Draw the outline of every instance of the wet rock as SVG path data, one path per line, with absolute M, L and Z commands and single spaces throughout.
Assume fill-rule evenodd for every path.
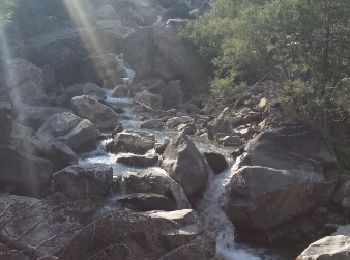
M 186 194 L 190 196 L 198 193 L 204 188 L 207 181 L 208 176 L 209 172 L 208 165 L 202 153 L 200 153 L 195 145 L 187 136 L 180 134 L 170 142 L 165 151 L 163 155 L 164 159 L 162 163 L 162 166 L 172 178 L 181 184 Z
M 247 153 L 241 161 L 239 170 L 234 174 L 230 182 L 226 206 L 227 214 L 238 227 L 250 229 L 267 230 L 275 227 L 326 203 L 330 199 L 337 181 L 337 177 L 331 169 L 336 167 L 336 159 L 334 153 L 326 144 L 319 132 L 302 126 L 291 127 L 267 130 L 252 140 L 246 148 Z
M 6 61 L 6 75 L 8 75 L 6 81 L 9 92 L 10 99 L 15 108 L 21 110 L 23 105 L 23 104 L 34 105 L 44 104 L 47 103 L 48 98 L 45 92 L 45 89 L 42 70 L 33 64 L 25 60 L 18 58 L 13 59 Z
M 350 180 L 342 183 L 336 187 L 333 197 L 333 201 L 338 204 L 342 205 L 342 204 L 344 200 L 345 199 L 350 196 Z
M 7 189 L 7 186 L 11 187 L 12 191 L 18 194 L 27 195 L 38 197 L 44 191 L 46 191 L 49 186 L 53 171 L 53 167 L 51 162 L 45 159 L 29 154 L 22 154 L 9 147 L 0 145 L 0 156 L 1 160 L 0 175 L 0 179 L 1 187 Z
M 153 166 L 157 164 L 158 160 L 158 156 L 156 155 L 140 155 L 132 154 L 128 154 L 126 155 L 122 155 L 118 156 L 117 160 L 117 164 L 118 163 L 124 164 L 128 166 L 135 167 L 145 168 Z
M 190 205 L 183 190 L 181 186 L 167 175 L 168 174 L 155 172 L 149 173 L 145 173 L 129 172 L 124 174 L 120 184 L 125 192 L 125 194 L 142 193 L 147 193 L 158 194 L 166 196 L 172 199 L 176 202 L 177 209 L 190 208 Z
M 116 87 L 112 95 L 114 97 L 118 98 L 127 97 L 129 91 L 127 87 L 123 85 L 120 85 Z
M 167 197 L 163 195 L 155 194 L 151 194 L 137 193 L 119 197 L 115 200 L 117 201 L 123 205 L 131 209 L 139 211 L 162 210 L 167 211 L 176 210 L 176 204 Z
M 209 165 L 215 174 L 218 174 L 224 171 L 228 168 L 228 164 L 224 155 L 219 153 L 211 152 L 205 152 L 204 155 Z
M 24 117 L 19 119 L 21 120 L 20 121 L 23 125 L 28 126 L 35 130 L 36 130 L 45 122 L 52 116 L 60 113 L 67 112 L 69 112 L 65 109 L 53 107 L 30 107 L 25 113 Z
M 30 260 L 30 258 L 22 253 L 20 252 L 12 252 L 12 250 L 8 248 L 5 244 L 1 243 L 0 244 L 0 260 Z
M 111 151 L 115 153 L 122 152 L 126 152 L 138 154 L 144 154 L 148 151 L 154 148 L 155 144 L 155 140 L 154 136 L 140 132 L 128 132 L 124 133 L 120 133 L 115 136 L 113 141 L 111 145 L 109 147 Z
M 170 140 L 169 139 L 165 139 L 163 143 L 156 143 L 155 148 L 156 153 L 161 154 L 163 154 L 164 153 L 166 148 L 170 142 Z
M 71 99 L 76 96 L 87 95 L 93 96 L 104 99 L 106 98 L 106 91 L 99 86 L 93 83 L 87 82 L 89 83 L 77 84 L 73 85 L 65 88 L 61 98 L 62 100 L 63 105 L 70 107 L 71 103 Z
M 99 129 L 104 130 L 111 130 L 115 128 L 119 123 L 119 119 L 118 114 L 115 113 L 111 107 L 102 104 L 93 96 L 84 95 L 82 96 L 78 96 L 71 99 L 73 110 L 81 117 L 87 119 L 94 123 Z
M 66 168 L 58 172 L 53 175 L 53 184 L 56 191 L 62 192 L 74 199 L 78 199 L 95 198 L 107 196 L 111 190 L 113 178 L 113 170 L 110 166 L 102 164 L 94 164 L 90 165 L 71 166 Z
M 78 152 L 88 151 L 94 149 L 96 146 L 96 142 L 99 132 L 92 122 L 86 119 L 83 119 L 71 113 L 68 112 L 55 115 L 49 118 L 38 130 L 35 138 L 44 143 L 51 143 L 57 140 L 62 142 L 68 145 L 73 151 Z
M 313 243 L 296 258 L 298 260 L 321 260 L 346 259 L 350 259 L 350 254 L 349 256 L 350 248 L 350 237 L 342 235 L 337 235 L 333 236 L 328 236 L 321 239 Z
M 161 95 L 155 94 L 152 93 L 147 90 L 145 90 L 140 92 L 135 95 L 135 102 L 140 105 L 146 107 L 144 108 L 154 111 L 162 110 L 161 109 L 163 105 L 163 99 Z

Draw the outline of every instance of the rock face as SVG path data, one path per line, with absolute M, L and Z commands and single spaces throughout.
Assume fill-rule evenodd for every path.
M 204 155 L 208 163 L 215 174 L 218 174 L 222 172 L 228 168 L 228 164 L 224 155 L 219 153 L 211 152 L 205 152 Z
M 350 259 L 350 237 L 342 235 L 336 235 L 334 236 L 329 236 L 321 239 L 313 243 L 295 259 L 299 260 L 341 260 Z
M 234 174 L 228 186 L 228 195 L 226 205 L 227 214 L 238 227 L 261 230 L 268 230 L 288 221 L 295 217 L 322 205 L 330 199 L 338 178 L 329 170 L 336 167 L 336 158 L 319 133 L 302 126 L 289 127 L 268 130 L 254 138 L 246 148 L 247 153 L 241 161 L 239 170 Z
M 172 80 L 174 81 L 170 81 L 166 87 L 160 91 L 163 98 L 164 104 L 165 107 L 169 109 L 173 108 L 177 108 L 182 104 L 184 100 L 184 96 L 183 89 L 184 87 L 182 83 L 178 80 Z
M 118 197 L 116 200 L 124 206 L 130 209 L 132 209 L 137 211 L 141 211 L 162 210 L 167 211 L 176 210 L 176 204 L 166 196 L 157 194 L 143 193 L 135 193 L 137 194 L 132 194 Z
M 113 141 L 110 146 L 110 150 L 115 153 L 122 152 L 126 152 L 138 154 L 144 154 L 151 149 L 153 149 L 155 145 L 155 140 L 154 136 L 141 132 L 131 132 L 129 133 L 120 133 L 115 136 Z
M 68 145 L 73 151 L 78 152 L 88 151 L 94 149 L 96 145 L 96 141 L 99 134 L 99 132 L 92 122 L 86 119 L 83 119 L 69 112 L 66 112 L 55 115 L 51 117 L 39 128 L 35 137 L 39 140 L 44 143 L 51 143 L 55 141 L 55 139 L 64 143 Z
M 117 126 L 119 122 L 119 118 L 118 114 L 114 112 L 112 108 L 103 104 L 99 103 L 99 101 L 93 96 L 84 95 L 82 96 L 77 96 L 71 99 L 73 110 L 81 117 L 87 119 L 94 123 L 99 129 L 104 130 L 113 130 Z
M 163 105 L 163 99 L 161 95 L 155 94 L 152 93 L 147 90 L 144 90 L 144 91 L 137 93 L 135 97 L 135 102 L 146 108 L 147 109 L 151 109 L 149 110 L 156 111 L 161 110 L 161 109 Z
M 13 103 L 15 107 L 20 106 L 24 103 L 31 105 L 45 103 L 47 98 L 48 98 L 45 92 L 45 89 L 42 70 L 31 63 L 23 59 L 15 58 L 16 59 L 6 60 L 6 81 L 8 90 L 9 90 L 11 102 Z
M 109 194 L 111 190 L 113 178 L 113 169 L 107 165 L 99 164 L 92 164 L 94 165 L 75 166 L 71 166 L 64 169 L 58 172 L 53 175 L 53 183 L 56 191 L 60 191 L 66 194 L 70 197 L 76 199 L 96 198 L 105 196 Z
M 172 178 L 182 185 L 184 190 L 187 195 L 194 195 L 203 189 L 207 181 L 209 171 L 208 168 L 209 167 L 203 155 L 198 150 L 193 142 L 186 136 L 181 134 L 174 138 L 167 147 L 163 155 L 164 159 L 162 163 L 162 166 Z
M 53 167 L 50 161 L 44 159 L 39 157 L 28 154 L 22 154 L 8 147 L 0 145 L 0 156 L 1 160 L 0 175 L 0 186 L 5 189 L 10 189 L 8 190 L 16 193 L 34 196 L 40 196 L 40 193 L 46 190 L 49 186 L 53 171 Z

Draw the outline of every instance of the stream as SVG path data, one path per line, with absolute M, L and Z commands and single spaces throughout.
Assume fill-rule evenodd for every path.
M 211 151 L 219 152 L 224 154 L 230 166 L 229 169 L 219 175 L 210 174 L 207 189 L 204 194 L 196 209 L 198 212 L 206 232 L 216 239 L 216 249 L 219 259 L 232 260 L 247 260 L 270 259 L 284 259 L 270 254 L 263 249 L 257 249 L 244 245 L 235 243 L 235 238 L 234 225 L 230 222 L 225 213 L 222 209 L 220 201 L 223 201 L 225 187 L 238 163 L 238 158 L 236 162 L 230 155 L 230 149 L 221 147 L 210 142 L 202 138 L 192 138 L 200 152 Z M 168 174 L 161 168 L 156 166 L 144 169 L 140 168 L 129 167 L 122 164 L 116 163 L 117 155 L 106 151 L 106 145 L 112 140 L 111 137 L 104 140 L 99 141 L 96 150 L 82 155 L 79 160 L 79 164 L 86 164 L 101 163 L 109 165 L 113 168 L 115 178 L 126 172 L 154 172 Z M 141 116 L 133 112 L 132 109 L 134 102 L 132 98 L 115 98 L 112 96 L 113 90 L 106 89 L 107 96 L 106 101 L 109 105 L 115 108 L 124 108 L 126 119 L 121 120 L 124 129 L 134 131 L 144 131 L 153 134 L 158 142 L 163 142 L 166 138 L 171 139 L 177 132 L 165 131 L 158 131 L 140 128 L 141 122 Z M 119 54 L 116 58 L 120 66 L 123 68 L 127 75 L 123 80 L 126 86 L 131 84 L 136 74 L 127 64 L 123 59 L 123 55 Z M 107 137 L 112 133 L 105 133 Z

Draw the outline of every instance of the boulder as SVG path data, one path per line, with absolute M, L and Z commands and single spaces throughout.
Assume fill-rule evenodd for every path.
M 51 162 L 45 159 L 29 154 L 22 154 L 15 150 L 6 146 L 0 145 L 0 154 L 1 162 L 0 173 L 0 183 L 1 188 L 18 194 L 34 196 L 36 197 L 40 196 L 43 191 L 47 191 L 48 186 L 49 187 L 53 171 L 53 167 Z
M 33 64 L 28 61 L 18 58 L 13 59 L 6 61 L 6 84 L 9 91 L 10 99 L 15 108 L 21 110 L 23 105 L 23 104 L 34 105 L 45 104 L 48 98 L 45 92 L 45 89 L 42 70 Z
M 135 95 L 135 102 L 140 105 L 152 111 L 157 111 L 162 109 L 163 103 L 163 99 L 161 95 L 151 93 L 150 91 L 146 90 L 140 92 Z
M 224 155 L 219 153 L 213 152 L 205 152 L 204 155 L 209 165 L 213 171 L 214 174 L 218 174 L 223 172 L 224 171 L 228 168 L 228 164 Z
M 306 213 L 324 204 L 330 200 L 338 179 L 334 172 L 337 162 L 334 154 L 318 131 L 302 126 L 291 127 L 270 129 L 262 133 L 252 140 L 246 148 L 246 153 L 239 164 L 239 168 L 232 177 L 228 186 L 227 200 L 225 207 L 228 215 L 237 227 L 265 231 L 271 229 L 296 217 Z
M 172 211 L 153 211 L 138 213 L 130 211 L 119 211 L 112 207 L 106 205 L 105 209 L 98 212 L 95 216 L 94 224 L 87 227 L 74 237 L 74 243 L 70 243 L 65 249 L 60 256 L 61 260 L 76 259 L 84 259 L 87 253 L 95 256 L 99 259 L 108 254 L 113 259 L 127 258 L 134 259 L 144 258 L 153 259 L 172 259 L 174 251 L 178 252 L 190 248 L 187 253 L 195 254 L 188 256 L 185 252 L 175 255 L 181 257 L 175 259 L 209 259 L 214 256 L 215 248 L 215 241 L 207 237 L 204 232 L 197 213 L 191 209 Z M 92 243 L 89 241 L 98 241 L 98 243 Z
M 92 122 L 86 119 L 83 119 L 69 112 L 65 112 L 53 116 L 48 119 L 38 130 L 36 134 L 35 138 L 44 143 L 51 143 L 57 140 L 62 142 L 68 145 L 73 151 L 78 152 L 90 151 L 96 147 L 96 142 L 99 132 Z
M 190 208 L 190 205 L 182 188 L 179 184 L 172 179 L 165 173 L 160 173 L 156 172 L 148 173 L 128 172 L 123 175 L 121 182 L 121 190 L 123 190 L 125 194 L 144 193 L 159 194 L 167 197 L 175 201 L 176 207 L 178 209 Z
M 87 95 L 93 96 L 104 99 L 107 98 L 105 89 L 104 89 L 93 83 L 89 82 L 88 83 L 78 84 L 73 85 L 65 88 L 61 98 L 64 106 L 70 107 L 71 103 L 71 99 L 76 96 Z
M 94 123 L 98 129 L 103 130 L 113 130 L 117 126 L 119 122 L 119 118 L 118 114 L 113 111 L 110 107 L 100 103 L 96 97 L 85 95 L 77 96 L 71 99 L 73 110 L 81 117 L 87 119 Z
M 57 259 L 52 257 L 59 255 L 64 248 L 70 241 L 81 227 L 79 223 L 78 213 L 82 215 L 78 209 L 88 207 L 79 202 L 73 203 L 62 202 L 58 203 L 51 201 L 11 195 L 2 195 L 0 198 L 0 211 L 7 213 L 0 216 L 0 224 L 2 227 L 0 235 L 2 240 L 6 242 L 7 246 L 10 250 L 14 250 L 14 254 L 21 252 L 29 256 L 28 259 Z M 10 257 L 0 258 L 1 259 L 9 260 L 13 258 Z M 18 260 L 23 260 L 28 258 L 14 258 Z
M 135 30 L 129 27 L 122 25 L 121 21 L 114 19 L 104 19 L 106 20 L 101 20 L 97 21 L 96 28 L 98 34 L 100 38 L 104 40 L 108 43 L 106 45 L 112 49 L 113 43 L 117 43 L 121 40 L 126 38 L 131 34 L 135 32 Z M 109 44 L 110 46 L 107 45 Z
M 299 255 L 296 259 L 299 260 L 341 260 L 350 259 L 350 237 L 342 235 L 334 235 L 332 236 L 328 236 L 321 239 L 313 243 Z
M 102 164 L 94 164 L 92 165 L 87 165 L 71 166 L 64 169 L 58 172 L 53 175 L 53 184 L 56 191 L 62 192 L 70 197 L 70 198 L 77 199 L 95 198 L 107 196 L 111 190 L 113 178 L 113 170 L 110 166 Z
M 111 145 L 110 146 L 110 150 L 115 153 L 121 152 L 125 152 L 139 154 L 144 154 L 148 151 L 154 148 L 156 142 L 154 136 L 141 132 L 124 132 L 116 135 Z
M 187 196 L 195 195 L 204 189 L 208 178 L 209 171 L 209 167 L 203 155 L 197 148 L 193 142 L 185 135 L 180 134 L 170 142 L 165 151 L 163 155 L 164 159 L 162 163 L 162 167 L 166 170 L 170 177 L 171 177 L 176 181 L 181 184 Z
M 53 107 L 28 107 L 26 110 L 25 114 L 21 119 L 20 117 L 20 121 L 23 125 L 28 126 L 35 130 L 36 130 L 45 122 L 52 116 L 60 113 L 67 112 L 68 112 L 66 109 Z
M 137 193 L 128 195 L 116 197 L 116 201 L 120 203 L 124 206 L 130 209 L 138 211 L 142 211 L 161 210 L 167 211 L 176 210 L 176 204 L 166 196 L 158 194 L 142 193 Z
M 157 164 L 158 160 L 158 156 L 149 154 L 145 155 L 128 154 L 126 155 L 119 155 L 116 162 L 119 163 L 132 167 L 136 167 L 145 168 L 149 167 L 154 166 Z
M 115 10 L 112 5 L 108 4 L 101 4 L 103 5 L 99 5 L 95 11 L 96 13 L 96 17 L 99 19 L 112 19 L 117 17 L 117 14 Z
M 231 112 L 229 108 L 225 108 L 225 110 L 216 118 L 208 123 L 207 128 L 208 136 L 209 140 L 214 140 L 215 136 L 219 133 L 224 134 L 231 134 L 232 132 L 231 119 L 230 120 L 231 115 L 230 114 Z

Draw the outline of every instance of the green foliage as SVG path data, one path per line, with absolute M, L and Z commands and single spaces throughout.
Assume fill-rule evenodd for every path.
M 324 129 L 328 136 L 339 140 L 342 131 L 336 131 L 341 126 L 350 127 L 350 0 L 220 0 L 216 0 L 209 11 L 197 20 L 190 23 L 180 32 L 182 36 L 193 43 L 200 54 L 212 63 L 215 75 L 211 85 L 211 93 L 218 97 L 235 97 L 244 91 L 245 82 L 250 85 L 255 83 L 266 74 L 270 79 L 280 82 L 285 88 L 287 94 L 284 98 L 284 104 L 302 116 L 311 119 Z
M 16 2 L 16 0 L 0 0 L 0 26 L 9 22 L 12 14 L 13 7 L 15 6 Z

